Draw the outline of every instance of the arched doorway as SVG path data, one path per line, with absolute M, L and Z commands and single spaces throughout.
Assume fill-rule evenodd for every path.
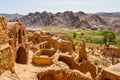
M 19 47 L 19 48 L 16 55 L 16 63 L 25 64 L 27 64 L 28 56 L 28 55 L 24 47 Z

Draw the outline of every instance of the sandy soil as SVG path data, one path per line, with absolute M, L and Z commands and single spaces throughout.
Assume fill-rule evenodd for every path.
M 32 65 L 31 63 L 32 59 L 31 59 L 33 55 L 33 52 L 31 51 L 29 51 L 29 55 L 28 59 L 29 57 L 28 64 L 26 65 L 15 63 L 14 70 L 15 72 L 13 74 L 9 71 L 4 72 L 0 77 L 0 80 L 38 80 L 37 77 L 37 73 L 39 73 L 42 68 L 42 67 Z

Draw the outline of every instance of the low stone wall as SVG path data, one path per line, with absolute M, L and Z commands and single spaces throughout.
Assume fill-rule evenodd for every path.
M 54 50 L 48 49 L 45 49 L 41 50 L 42 54 L 40 55 L 46 55 L 50 57 L 52 56 L 57 52 Z
M 33 56 L 32 60 L 32 64 L 33 63 L 36 65 L 49 65 L 53 63 L 51 58 L 47 56 Z
M 64 65 L 64 64 L 58 64 L 59 66 L 56 65 L 54 65 L 48 68 L 47 68 L 45 70 L 43 69 L 40 73 L 38 73 L 38 80 L 92 80 L 89 78 L 84 74 L 76 70 L 64 69 L 64 67 L 62 66 L 61 65 Z M 61 67 L 59 67 L 60 65 Z
M 84 61 L 79 64 L 74 61 L 72 57 L 73 56 L 61 54 L 59 58 L 59 61 L 62 61 L 67 64 L 70 68 L 70 69 L 74 69 L 78 70 L 83 73 L 91 72 L 90 73 L 92 78 L 95 79 L 96 75 L 97 77 L 96 71 L 96 67 L 88 61 Z

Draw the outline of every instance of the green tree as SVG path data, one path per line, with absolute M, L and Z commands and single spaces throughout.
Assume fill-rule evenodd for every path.
M 115 44 L 116 36 L 116 34 L 110 30 L 105 30 L 103 31 L 102 32 L 103 38 L 103 42 L 106 44 Z
M 82 37 L 84 34 L 82 31 L 81 33 Z
M 74 31 L 73 36 L 74 40 L 75 39 L 77 35 Z

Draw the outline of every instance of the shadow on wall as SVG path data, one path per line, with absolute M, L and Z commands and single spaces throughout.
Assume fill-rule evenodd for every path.
M 25 48 L 20 46 L 17 52 L 16 57 L 16 63 L 25 64 L 27 64 L 28 56 L 28 55 Z

